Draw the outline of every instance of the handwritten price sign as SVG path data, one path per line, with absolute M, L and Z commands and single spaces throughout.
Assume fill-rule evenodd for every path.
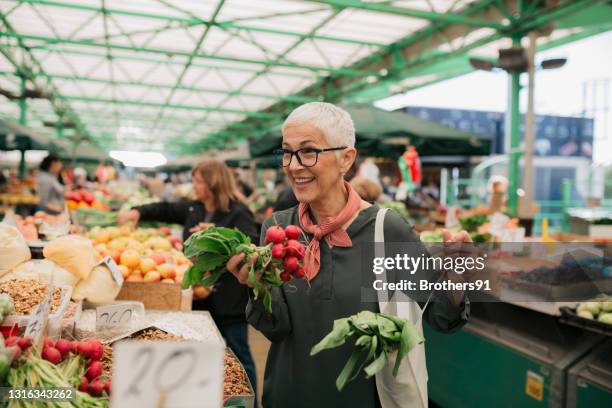
M 219 408 L 222 402 L 224 346 L 220 344 L 188 341 L 168 342 L 124 341 L 114 344 L 113 389 L 111 404 L 114 408 L 131 408 L 137 406 L 151 407 L 162 406 L 166 408 Z
M 26 327 L 25 334 L 26 337 L 31 337 L 34 344 L 38 344 L 43 337 L 47 324 L 49 315 L 50 305 L 50 298 L 48 295 L 33 311 L 31 316 Z
M 125 327 L 129 327 L 135 316 L 139 314 L 144 316 L 144 305 L 140 302 L 122 302 L 104 306 L 96 307 L 96 330 L 101 330 Z

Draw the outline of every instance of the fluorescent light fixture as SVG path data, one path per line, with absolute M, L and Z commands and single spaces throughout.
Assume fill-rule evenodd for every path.
M 45 150 L 29 150 L 25 152 L 25 159 L 27 163 L 39 163 L 45 157 L 50 153 Z M 0 159 L 4 162 L 18 163 L 21 159 L 21 152 L 17 150 L 13 150 L 11 151 L 6 151 L 0 152 Z
M 164 155 L 158 152 L 129 151 L 110 151 L 109 156 L 122 162 L 126 167 L 140 167 L 151 168 L 166 164 L 167 160 Z

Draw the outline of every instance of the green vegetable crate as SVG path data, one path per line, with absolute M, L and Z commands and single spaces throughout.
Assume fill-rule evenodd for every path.
M 558 317 L 503 303 L 473 304 L 469 323 L 459 332 L 452 334 L 440 334 L 424 324 L 427 358 L 429 399 L 443 408 L 474 408 L 497 407 L 512 408 L 516 407 L 535 408 L 567 407 L 568 397 L 568 373 L 571 367 L 603 341 L 602 336 L 559 323 Z M 612 406 L 592 404 L 588 407 Z
M 568 385 L 567 408 L 582 408 L 605 407 L 612 407 L 612 339 L 609 339 L 591 352 L 569 370 Z

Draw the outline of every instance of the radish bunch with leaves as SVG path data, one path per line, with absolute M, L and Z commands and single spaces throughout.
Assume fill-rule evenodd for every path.
M 312 348 L 310 355 L 313 356 L 322 351 L 338 347 L 342 345 L 351 338 L 355 340 L 354 349 L 349 359 L 337 378 L 336 383 L 337 388 L 340 392 L 347 383 L 355 378 L 363 368 L 368 379 L 384 368 L 387 363 L 390 353 L 397 352 L 393 370 L 393 377 L 397 375 L 402 359 L 416 346 L 424 341 L 413 323 L 395 316 L 367 311 L 363 311 L 350 317 L 334 320 L 332 331 Z
M 198 284 L 208 287 L 213 286 L 227 270 L 226 265 L 230 258 L 241 253 L 245 254 L 245 260 L 250 258 L 252 254 L 257 253 L 258 257 L 255 263 L 249 267 L 247 282 L 251 285 L 256 299 L 263 295 L 263 304 L 268 312 L 272 311 L 271 287 L 279 286 L 293 278 L 301 278 L 305 275 L 302 264 L 305 251 L 304 245 L 297 240 L 302 233 L 301 229 L 294 225 L 290 225 L 285 228 L 275 225 L 266 230 L 265 246 L 256 246 L 252 245 L 250 238 L 239 230 L 221 227 L 211 227 L 193 234 L 185 241 L 184 248 L 185 255 L 190 258 L 195 258 L 194 264 L 185 272 L 183 280 L 183 289 Z

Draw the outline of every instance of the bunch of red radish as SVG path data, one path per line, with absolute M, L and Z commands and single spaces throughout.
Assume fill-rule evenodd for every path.
M 6 347 L 10 347 L 15 346 L 17 347 L 17 352 L 14 358 L 18 358 L 22 352 L 25 352 L 32 344 L 32 337 L 24 337 L 12 336 L 7 338 L 6 338 L 4 342 Z
M 302 278 L 306 275 L 304 269 L 300 261 L 304 258 L 305 250 L 305 246 L 297 240 L 303 232 L 297 225 L 289 225 L 283 229 L 280 225 L 275 225 L 267 228 L 265 239 L 266 244 L 272 243 L 271 252 L 272 258 L 276 259 L 280 267 L 282 263 L 282 271 L 279 276 L 283 282 L 287 282 L 293 278 Z
M 104 350 L 102 345 L 97 339 L 92 339 L 85 341 L 71 341 L 64 339 L 59 339 L 55 341 L 46 337 L 41 357 L 54 364 L 58 364 L 72 354 L 82 356 L 84 359 L 89 360 L 86 369 L 85 376 L 81 376 L 81 382 L 78 389 L 93 396 L 100 396 L 104 390 L 110 396 L 111 386 L 111 381 L 103 382 L 101 378 L 103 371 L 103 366 L 100 360 L 102 358 Z

